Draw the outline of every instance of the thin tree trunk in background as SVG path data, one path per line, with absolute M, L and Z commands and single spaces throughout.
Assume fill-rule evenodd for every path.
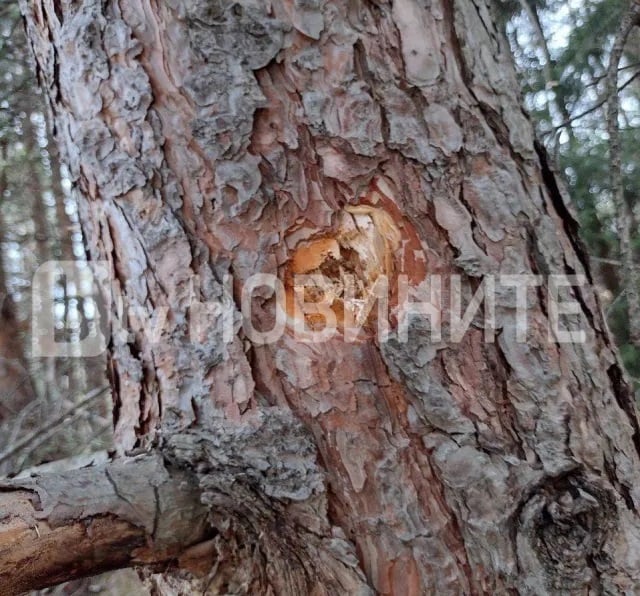
M 62 185 L 62 178 L 59 151 L 55 146 L 49 146 L 49 154 L 51 162 L 52 174 L 51 180 L 53 193 L 56 200 L 55 207 L 56 218 L 58 227 L 58 245 L 53 256 L 58 259 L 63 260 L 75 260 L 73 234 L 80 231 L 69 215 L 66 210 L 65 199 L 66 195 Z
M 49 260 L 52 254 L 54 235 L 49 217 L 50 208 L 45 201 L 41 159 L 37 141 L 37 132 L 29 116 L 24 121 L 23 140 L 28 161 L 26 165 L 29 169 L 25 182 L 31 204 L 32 221 L 34 228 L 35 250 L 34 263 L 36 267 Z M 59 402 L 61 398 L 57 369 L 59 364 L 54 358 L 43 358 L 41 359 L 32 359 L 31 364 L 32 373 L 39 387 L 38 394 L 46 398 L 49 404 Z M 50 303 L 55 293 L 53 276 L 49 285 L 52 294 L 48 298 Z
M 60 155 L 54 139 L 49 138 L 48 157 L 50 161 L 51 171 L 50 183 L 55 203 L 54 211 L 56 226 L 53 231 L 52 246 L 47 258 L 53 260 L 83 262 L 84 255 L 77 256 L 74 251 L 81 243 L 75 236 L 81 232 L 76 213 L 68 212 L 67 194 L 63 188 Z M 78 358 L 73 355 L 74 346 L 70 346 L 72 356 L 57 363 L 57 383 L 70 394 L 81 396 L 88 391 L 102 385 L 105 381 L 105 355 L 92 358 Z M 69 336 L 76 311 L 83 317 L 86 297 L 79 283 L 79 276 L 64 280 L 63 291 L 64 312 L 62 316 L 65 326 L 65 333 Z M 105 411 L 106 404 L 98 409 L 102 414 L 110 417 L 110 413 Z M 80 332 L 80 340 L 84 337 L 85 330 Z M 66 382 L 66 386 L 61 383 L 63 378 Z
M 448 288 L 434 298 L 444 321 L 443 340 L 435 339 L 424 319 L 412 317 L 403 342 L 392 312 L 390 341 L 382 342 L 367 328 L 355 343 L 337 337 L 319 345 L 302 341 L 290 329 L 273 345 L 254 343 L 237 326 L 231 344 L 223 341 L 224 318 L 193 301 L 233 310 L 238 323 L 241 287 L 253 273 L 278 275 L 289 294 L 294 273 L 352 274 L 365 290 L 374 275 L 406 276 L 413 288 L 428 274 L 460 275 L 465 303 L 488 275 L 590 275 L 575 227 L 543 150 L 534 147 L 530 124 L 522 111 L 510 57 L 484 1 L 289 1 L 220 3 L 195 0 L 59 3 L 22 1 L 29 35 L 80 206 L 82 223 L 93 259 L 109 262 L 112 326 L 109 360 L 119 454 L 156 445 L 175 463 L 197 471 L 215 537 L 201 578 L 189 580 L 185 593 L 304 594 L 621 593 L 640 583 L 640 434 L 635 408 L 591 286 L 565 289 L 580 306 L 570 325 L 586 330 L 586 343 L 564 343 L 547 331 L 555 309 L 545 288 L 529 291 L 527 342 L 518 341 L 514 292 L 504 288 L 497 296 L 495 325 L 477 318 L 460 343 L 449 339 Z M 255 291 L 252 323 L 267 330 L 274 324 L 274 297 Z M 156 577 L 159 588 L 175 594 L 185 578 Z M 154 334 L 135 321 L 153 320 Z
M 627 40 L 632 30 L 640 24 L 640 4 L 634 0 L 624 15 L 614 42 L 608 67 L 607 86 L 607 130 L 609 138 L 609 154 L 612 197 L 615 209 L 615 220 L 619 241 L 620 257 L 622 262 L 621 279 L 627 304 L 630 340 L 633 345 L 640 349 L 640 272 L 631 241 L 632 233 L 637 227 L 634 213 L 625 195 L 624 178 L 622 167 L 622 151 L 618 118 L 619 114 L 618 73 L 621 60 Z
M 17 413 L 31 400 L 35 397 L 23 344 L 24 332 L 18 320 L 15 303 L 10 293 L 6 275 L 7 269 L 4 251 L 4 247 L 0 246 L 0 420 Z M 4 197 L 7 186 L 6 170 L 3 166 L 0 170 L 0 197 Z M 0 213 L 0 243 L 4 243 L 6 239 L 6 233 L 4 217 Z M 6 146 L 2 145 L 0 149 L 0 160 L 6 164 Z
M 74 261 L 78 260 L 74 253 L 74 234 L 79 231 L 78 224 L 73 222 L 66 210 L 65 200 L 66 195 L 61 183 L 62 182 L 59 157 L 59 151 L 54 147 L 49 147 L 52 170 L 52 190 L 55 200 L 55 213 L 57 228 L 57 233 L 52 258 L 63 261 Z M 104 382 L 104 362 L 102 358 L 97 362 L 75 358 L 67 358 L 61 365 L 68 379 L 68 388 L 70 393 L 80 395 L 92 388 Z M 85 297 L 81 295 L 77 277 L 71 280 L 66 280 L 64 291 L 64 302 L 65 310 L 64 314 L 65 330 L 69 329 L 70 321 L 70 302 L 75 299 L 79 313 L 83 311 L 83 301 Z M 74 294 L 69 293 L 73 290 Z
M 556 78 L 554 66 L 544 32 L 537 6 L 527 0 L 519 0 L 521 8 L 525 13 L 535 34 L 537 46 L 543 52 L 544 63 L 543 67 L 545 86 L 545 95 L 549 107 L 552 103 L 556 113 L 560 115 L 562 121 L 567 123 L 565 129 L 571 141 L 576 140 L 571 123 L 571 115 L 568 109 L 567 105 L 559 95 L 557 87 L 559 82 Z M 549 109 L 549 120 L 553 122 L 555 114 Z

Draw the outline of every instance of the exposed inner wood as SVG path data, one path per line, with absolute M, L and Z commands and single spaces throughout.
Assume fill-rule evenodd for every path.
M 161 564 L 167 569 L 178 564 L 178 557 L 191 546 L 205 541 L 209 531 L 206 522 L 207 510 L 200 502 L 200 490 L 195 476 L 179 471 L 170 472 L 157 455 L 148 455 L 129 460 L 57 474 L 13 481 L 4 481 L 0 486 L 0 594 L 10 596 L 109 570 L 144 564 Z
M 296 319 L 304 320 L 303 328 L 322 330 L 327 323 L 325 315 L 314 304 L 320 303 L 332 310 L 336 317 L 338 331 L 344 331 L 345 324 L 353 328 L 367 327 L 368 336 L 375 332 L 376 312 L 374 305 L 381 295 L 389 299 L 389 292 L 397 281 L 399 273 L 404 273 L 403 266 L 405 260 L 402 253 L 408 243 L 406 238 L 403 247 L 402 222 L 396 222 L 380 203 L 381 195 L 373 182 L 370 191 L 360 196 L 358 204 L 346 206 L 339 214 L 335 231 L 327 236 L 325 230 L 319 231 L 320 237 L 302 241 L 295 246 L 290 262 L 285 269 L 286 313 L 289 324 L 293 326 Z M 299 234 L 301 230 L 297 227 L 294 234 Z

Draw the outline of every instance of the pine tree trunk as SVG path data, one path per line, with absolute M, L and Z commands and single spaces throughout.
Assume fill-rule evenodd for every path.
M 366 327 L 356 341 L 305 342 L 289 325 L 277 343 L 251 341 L 239 315 L 243 285 L 255 272 L 278 276 L 290 298 L 294 273 L 351 273 L 366 291 L 377 274 L 388 274 L 392 288 L 403 274 L 413 289 L 428 275 L 460 276 L 465 304 L 483 281 L 494 275 L 590 275 L 574 220 L 521 106 L 510 57 L 484 0 L 437 1 L 290 0 L 223 2 L 210 0 L 22 1 L 29 35 L 53 113 L 56 131 L 80 198 L 82 222 L 93 259 L 107 262 L 112 279 L 109 360 L 119 454 L 158 446 L 175 465 L 189 465 L 199 474 L 203 501 L 211 507 L 212 534 L 200 587 L 208 593 L 289 594 L 463 594 L 624 592 L 640 582 L 640 437 L 635 408 L 591 286 L 566 289 L 580 307 L 570 324 L 586 331 L 586 343 L 562 343 L 547 333 L 554 311 L 545 285 L 529 290 L 527 342 L 518 342 L 515 291 L 503 288 L 496 296 L 494 325 L 477 316 L 461 342 L 450 339 L 448 281 L 435 299 L 444 321 L 441 341 L 422 317 L 411 317 L 404 342 L 392 293 L 388 342 Z M 273 294 L 254 292 L 252 325 L 269 330 L 277 312 Z M 216 308 L 195 308 L 195 301 L 233 311 L 236 325 L 230 342 L 224 342 L 225 319 Z M 167 576 L 156 582 L 175 593 L 178 579 Z M 338 298 L 332 312 L 343 315 Z

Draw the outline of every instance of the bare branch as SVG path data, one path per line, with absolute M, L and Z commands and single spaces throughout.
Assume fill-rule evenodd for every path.
M 91 466 L 96 466 L 106 464 L 111 460 L 107 451 L 101 450 L 78 455 L 63 459 L 36 465 L 24 470 L 12 477 L 13 479 L 28 478 L 32 476 L 40 476 L 47 474 L 66 472 Z
M 607 102 L 609 98 L 609 93 L 607 92 L 598 102 L 584 111 L 566 120 L 545 134 L 551 134 L 552 132 L 556 132 L 565 127 L 604 106 Z M 626 82 L 617 89 L 618 93 L 622 91 L 640 76 L 640 70 L 631 76 Z
M 595 87 L 604 79 L 608 76 L 608 70 L 599 75 L 595 75 L 590 82 L 584 85 L 585 88 Z M 640 66 L 640 62 L 635 62 L 618 67 L 618 74 L 628 70 L 636 68 Z
M 600 263 L 613 265 L 616 266 L 620 266 L 622 265 L 621 261 L 614 259 L 598 257 L 591 255 L 590 256 L 590 260 L 593 261 Z
M 31 445 L 35 441 L 44 433 L 48 432 L 64 423 L 66 419 L 85 407 L 97 398 L 109 390 L 109 386 L 104 386 L 91 392 L 82 400 L 58 416 L 27 435 L 6 449 L 4 452 L 0 453 L 0 464 L 4 462 L 26 447 Z
M 139 564 L 160 563 L 166 568 L 188 547 L 205 539 L 207 534 L 206 507 L 201 504 L 197 478 L 188 472 L 167 467 L 159 454 L 149 454 L 101 465 L 33 478 L 0 482 L 0 508 L 3 513 L 0 523 L 0 582 L 3 596 L 9 596 L 105 571 Z
M 13 472 L 20 471 L 24 468 L 25 463 L 31 454 L 37 449 L 48 442 L 59 433 L 87 413 L 85 409 L 79 409 L 59 423 L 41 434 L 31 443 L 25 447 L 19 455 L 20 456 L 17 462 L 13 467 Z M 110 422 L 96 429 L 93 436 L 95 437 L 112 428 L 112 424 Z

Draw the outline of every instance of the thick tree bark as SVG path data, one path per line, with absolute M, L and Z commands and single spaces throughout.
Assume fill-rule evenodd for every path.
M 436 340 L 423 319 L 411 318 L 406 343 L 399 336 L 396 309 L 389 318 L 390 338 L 385 343 L 367 330 L 353 343 L 337 337 L 321 344 L 305 343 L 289 329 L 277 343 L 261 346 L 239 328 L 242 284 L 255 272 L 278 275 L 290 294 L 292 274 L 350 271 L 365 290 L 375 274 L 406 275 L 413 288 L 429 274 L 461 275 L 465 302 L 488 275 L 590 275 L 573 220 L 543 151 L 535 148 L 530 124 L 522 111 L 510 58 L 484 0 L 433 1 L 291 0 L 224 2 L 197 0 L 89 0 L 70 2 L 22 0 L 29 35 L 82 210 L 83 227 L 94 259 L 107 261 L 111 271 L 112 334 L 109 353 L 119 454 L 157 444 L 177 462 L 196 471 L 217 543 L 199 588 L 208 593 L 356 594 L 624 592 L 640 582 L 640 437 L 636 412 L 592 287 L 568 290 L 581 307 L 573 322 L 588 332 L 585 344 L 563 343 L 547 334 L 553 307 L 544 288 L 528 292 L 528 341 L 518 342 L 514 292 L 498 292 L 494 326 L 477 317 L 460 343 L 449 340 L 449 289 L 437 296 L 443 320 L 443 340 Z M 255 292 L 253 324 L 270 329 L 276 309 L 272 295 Z M 222 307 L 236 313 L 233 341 L 224 343 Z M 157 581 L 175 591 L 174 577 Z M 195 308 L 194 299 L 219 309 Z M 145 318 L 159 337 L 142 327 Z
M 80 576 L 132 565 L 161 564 L 164 570 L 192 545 L 203 541 L 207 536 L 207 509 L 201 504 L 197 477 L 184 471 L 168 469 L 159 456 L 147 455 L 98 467 L 91 467 L 60 474 L 0 484 L 0 504 L 3 514 L 0 524 L 0 583 L 2 594 L 8 596 L 47 586 Z

